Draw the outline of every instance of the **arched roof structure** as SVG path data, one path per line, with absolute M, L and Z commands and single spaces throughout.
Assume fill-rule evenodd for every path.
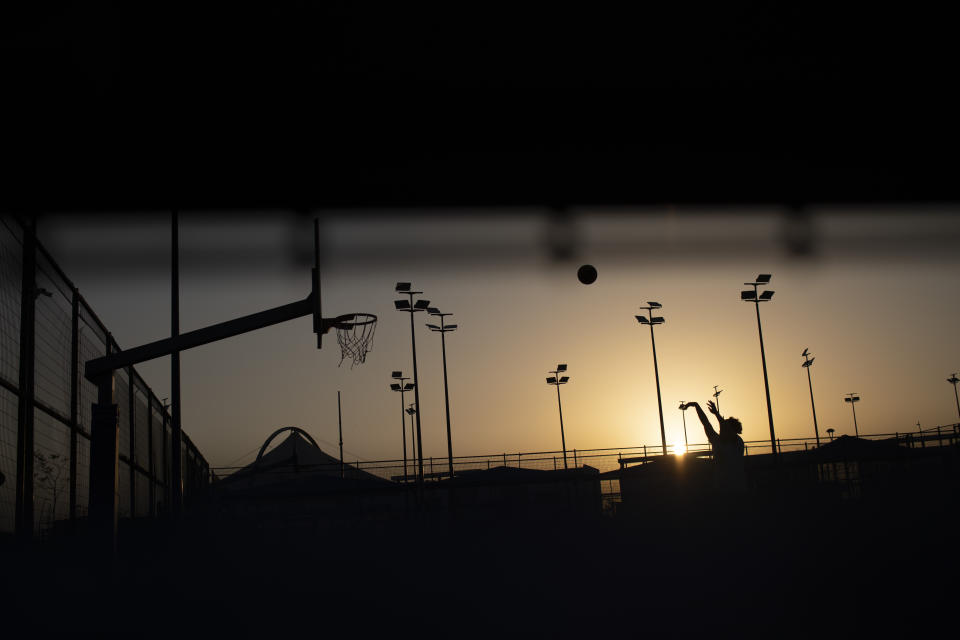
M 255 467 L 260 461 L 264 453 L 269 445 L 277 436 L 285 431 L 292 431 L 300 434 L 306 439 L 315 447 L 319 449 L 319 447 L 311 435 L 299 427 L 293 426 L 287 426 L 276 430 L 268 437 L 260 449 L 254 464 Z

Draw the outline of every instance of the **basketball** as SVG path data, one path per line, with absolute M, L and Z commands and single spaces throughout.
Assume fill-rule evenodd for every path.
M 578 269 L 577 276 L 580 282 L 584 284 L 591 284 L 596 281 L 598 273 L 595 267 L 589 264 L 585 264 Z

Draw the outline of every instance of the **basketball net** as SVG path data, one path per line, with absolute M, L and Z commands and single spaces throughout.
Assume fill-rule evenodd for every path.
M 367 354 L 371 348 L 376 326 L 377 318 L 374 314 L 358 313 L 340 317 L 335 325 L 338 343 L 341 349 L 341 360 L 339 366 L 348 358 L 352 360 L 351 368 L 359 363 L 364 363 Z

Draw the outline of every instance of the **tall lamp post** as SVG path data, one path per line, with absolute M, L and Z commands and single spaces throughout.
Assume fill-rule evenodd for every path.
M 415 447 L 418 439 L 415 437 L 414 430 L 414 417 L 418 412 L 416 408 L 416 403 L 411 403 L 409 407 L 404 411 L 410 416 L 411 424 L 411 437 L 413 441 L 411 444 L 411 450 Z
M 953 373 L 950 378 L 946 380 L 953 385 L 955 393 L 955 399 L 957 404 L 958 416 L 960 418 L 960 397 L 958 397 L 957 384 L 960 383 L 960 378 L 958 378 L 956 373 Z
M 398 282 L 394 290 L 403 295 L 409 296 L 409 300 L 394 300 L 396 310 L 408 312 L 410 316 L 411 337 L 414 381 L 414 390 L 415 404 L 419 409 L 419 390 L 413 313 L 426 310 L 430 304 L 430 300 L 413 300 L 414 295 L 422 294 L 422 291 L 413 291 L 410 282 Z M 416 411 L 416 439 L 418 470 L 418 483 L 423 484 L 423 464 L 421 422 L 420 411 Z
M 810 391 L 811 404 L 815 431 L 816 445 L 820 446 L 819 434 L 814 401 L 810 368 L 813 363 L 815 358 L 809 356 L 809 349 L 806 347 L 801 355 L 806 359 L 801 366 L 806 369 L 808 377 L 808 383 Z
M 719 397 L 723 390 L 718 389 L 718 385 L 714 385 L 715 392 L 716 393 L 712 394 L 715 399 L 715 404 L 717 408 L 717 411 L 720 412 L 720 410 Z
M 459 325 L 455 324 L 444 325 L 444 318 L 453 313 L 444 313 L 433 307 L 429 307 L 427 310 L 430 315 L 441 318 L 439 326 L 428 323 L 426 325 L 432 332 L 439 332 L 441 336 L 444 383 L 445 404 L 446 412 L 446 425 L 448 445 L 448 467 L 450 478 L 454 475 L 452 456 L 452 444 L 450 420 L 450 414 L 445 347 L 445 333 L 455 331 Z
M 681 400 L 680 403 L 679 408 L 682 412 L 683 422 L 685 449 L 685 451 L 688 447 L 687 433 L 685 421 L 685 412 L 688 407 L 687 406 L 684 401 Z
M 407 449 L 405 433 L 405 424 L 404 409 L 406 405 L 404 396 L 406 392 L 413 390 L 414 384 L 405 382 L 410 377 L 404 377 L 401 371 L 393 371 L 391 377 L 399 382 L 391 383 L 390 387 L 392 391 L 401 393 L 401 419 L 403 451 L 404 475 L 404 482 L 408 483 L 407 470 Z
M 855 429 L 855 435 L 859 437 L 858 429 L 857 425 L 855 409 L 855 403 L 860 401 L 860 396 L 855 392 L 853 393 L 846 394 L 844 401 L 850 404 L 853 411 L 853 417 Z
M 772 455 L 777 456 L 777 450 L 768 379 L 767 369 L 765 361 L 765 354 L 759 310 L 759 303 L 770 301 L 774 295 L 774 291 L 767 290 L 759 293 L 758 287 L 769 284 L 772 276 L 768 274 L 759 274 L 754 282 L 748 282 L 743 285 L 753 286 L 753 290 L 741 291 L 741 300 L 755 303 L 763 371 L 771 442 Z
M 648 311 L 648 316 L 644 317 L 639 315 L 635 316 L 639 323 L 643 325 L 649 325 L 650 329 L 657 394 L 662 446 L 662 455 L 667 455 L 667 449 L 663 413 L 656 351 L 653 326 L 665 323 L 665 318 L 658 316 L 656 317 L 652 316 L 652 310 L 662 308 L 662 305 L 658 302 L 647 301 L 647 307 L 640 307 L 640 309 Z
M 558 405 L 559 413 L 564 464 L 564 468 L 568 469 L 564 430 L 562 416 L 562 408 L 560 396 L 559 385 L 566 384 L 569 380 L 569 376 L 564 376 L 558 377 L 558 374 L 564 372 L 568 369 L 566 364 L 558 364 L 556 370 L 550 371 L 553 376 L 546 378 L 547 384 L 555 386 L 557 390 Z

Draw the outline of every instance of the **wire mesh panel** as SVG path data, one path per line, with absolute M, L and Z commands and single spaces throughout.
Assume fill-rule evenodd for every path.
M 0 218 L 0 377 L 12 384 L 16 384 L 19 377 L 19 353 L 22 249 L 20 237 L 15 231 L 19 231 L 19 227 L 7 218 Z
M 83 431 L 89 434 L 91 429 L 92 405 L 97 402 L 97 387 L 83 376 L 83 366 L 86 361 L 103 356 L 106 352 L 106 345 L 103 332 L 87 310 L 85 306 L 81 305 L 79 315 L 80 319 L 78 333 L 79 371 L 79 392 L 78 411 L 79 423 Z
M 146 517 L 151 515 L 150 486 L 150 480 L 148 476 L 139 472 L 134 473 L 135 493 L 135 517 Z
M 142 387 L 140 381 L 136 379 L 134 389 L 134 419 L 133 424 L 135 431 L 135 439 L 134 437 L 135 449 L 133 459 L 136 464 L 145 469 L 149 470 L 149 447 L 148 412 L 146 398 L 146 392 Z
M 76 467 L 77 471 L 76 486 L 76 517 L 81 518 L 86 517 L 88 512 L 89 500 L 90 451 L 90 443 L 88 439 L 84 437 L 78 437 L 77 442 L 77 462 Z
M 22 258 L 22 234 L 19 226 L 11 217 L 0 217 L 0 472 L 7 478 L 0 488 L 0 532 L 13 532 L 15 524 L 17 454 L 18 396 L 10 389 L 16 389 L 19 379 L 19 370 Z
M 129 456 L 131 441 L 130 436 L 131 432 L 130 427 L 129 387 L 128 377 L 126 371 L 120 370 L 115 372 L 115 401 L 118 406 L 119 418 L 119 451 L 121 456 Z
M 131 517 L 131 483 L 130 466 L 122 460 L 119 463 L 119 499 L 118 512 L 120 518 L 127 518 Z
M 31 329 L 35 338 L 34 377 L 34 477 L 30 479 L 34 490 L 34 530 L 47 531 L 56 522 L 70 517 L 70 486 L 76 487 L 76 515 L 83 518 L 88 513 L 92 408 L 98 398 L 97 387 L 83 376 L 85 362 L 106 355 L 107 331 L 86 303 L 79 297 L 79 325 L 75 336 L 73 326 L 74 286 L 38 242 L 36 256 L 35 324 Z M 166 500 L 166 488 L 157 483 L 170 475 L 169 435 L 164 435 L 161 403 L 137 376 L 122 370 L 115 372 L 114 394 L 119 414 L 120 473 L 119 500 L 121 517 L 153 514 L 156 502 Z M 0 471 L 6 480 L 0 487 L 0 532 L 12 532 L 15 527 L 16 491 L 21 328 L 21 285 L 24 256 L 22 221 L 12 216 L 1 216 L 0 221 Z M 206 480 L 206 461 L 191 443 L 183 476 L 194 488 Z M 77 403 L 77 434 L 71 425 L 72 401 Z M 71 440 L 76 442 L 76 460 L 70 460 Z M 73 382 L 73 366 L 78 366 L 79 376 L 75 386 Z M 78 346 L 77 362 L 73 361 L 73 339 Z M 131 416 L 130 385 L 134 384 L 133 411 Z M 150 417 L 156 430 L 151 434 Z M 130 514 L 134 504 L 137 514 Z
M 39 251 L 37 257 L 36 284 L 39 292 L 35 302 L 35 398 L 65 416 L 69 416 L 70 410 L 71 375 L 72 311 L 72 290 L 60 277 L 46 258 Z
M 20 227 L 10 218 L 3 216 L 0 220 L 0 381 L 15 389 L 19 379 L 20 316 L 22 253 Z M 18 399 L 16 394 L 0 384 L 0 472 L 7 478 L 0 488 L 0 532 L 13 532 L 15 523 Z
M 34 499 L 34 526 L 36 532 L 43 532 L 53 528 L 56 521 L 69 519 L 69 476 L 70 430 L 69 425 L 63 423 L 40 410 L 34 410 L 34 475 L 33 479 Z
M 172 481 L 172 470 L 173 466 L 172 451 L 172 437 L 168 422 L 168 427 L 164 433 L 164 448 L 165 454 L 164 477 L 171 479 L 166 483 L 169 488 Z
M 18 396 L 0 385 L 0 471 L 5 475 L 6 480 L 0 487 L 0 532 L 7 533 L 13 532 L 15 523 L 16 489 L 16 476 L 17 410 Z
M 163 465 L 163 438 L 164 424 L 163 415 L 160 410 L 158 405 L 155 400 L 151 409 L 152 415 L 153 463 L 152 469 L 155 477 L 159 483 L 163 483 L 166 475 Z
M 190 488 L 189 479 L 188 452 L 187 443 L 181 439 L 180 464 L 181 474 L 180 479 L 183 490 L 183 496 L 187 496 Z

